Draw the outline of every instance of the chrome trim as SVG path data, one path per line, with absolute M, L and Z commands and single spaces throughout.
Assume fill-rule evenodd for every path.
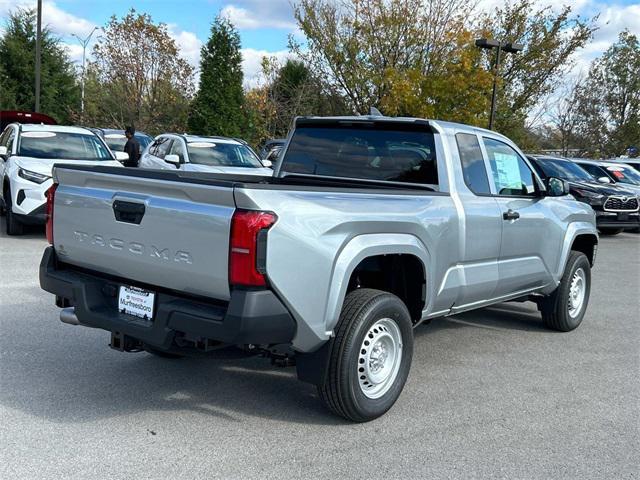
M 637 212 L 640 207 L 640 202 L 637 196 L 631 196 L 613 195 L 608 197 L 603 204 L 603 210 L 609 212 Z M 624 204 L 628 202 L 635 198 L 637 207 L 634 209 L 611 209 L 606 207 L 608 202 L 613 199 L 617 199 Z

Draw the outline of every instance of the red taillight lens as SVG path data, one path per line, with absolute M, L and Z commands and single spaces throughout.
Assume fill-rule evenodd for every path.
M 278 218 L 274 213 L 256 211 L 236 210 L 232 218 L 231 227 L 229 262 L 229 280 L 232 285 L 257 286 L 266 286 L 265 276 L 259 270 L 258 260 L 259 254 L 264 255 L 265 252 L 259 252 L 259 248 L 265 248 L 265 245 L 259 245 L 258 238 L 261 231 L 267 229 L 273 225 Z
M 53 245 L 54 241 L 53 234 L 53 222 L 54 206 L 55 192 L 58 185 L 54 183 L 45 193 L 46 199 L 46 205 L 45 209 L 46 217 L 46 237 L 48 242 Z

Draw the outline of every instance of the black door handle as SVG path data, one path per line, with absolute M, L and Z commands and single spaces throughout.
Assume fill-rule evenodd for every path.
M 516 211 L 509 209 L 508 211 L 503 213 L 503 219 L 506 220 L 516 220 L 520 218 L 520 214 Z
M 113 202 L 113 208 L 116 220 L 122 222 L 136 224 L 140 224 L 145 212 L 145 204 L 130 202 L 119 200 Z

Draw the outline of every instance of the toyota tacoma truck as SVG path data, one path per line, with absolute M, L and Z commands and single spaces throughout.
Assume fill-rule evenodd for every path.
M 110 347 L 124 351 L 146 351 L 163 356 L 183 356 L 237 345 L 296 365 L 298 379 L 317 385 L 319 396 L 331 411 L 357 423 L 379 417 L 393 405 L 407 381 L 412 360 L 414 328 L 428 320 L 512 300 L 536 302 L 548 328 L 565 332 L 575 329 L 585 316 L 598 240 L 593 209 L 569 196 L 567 182 L 553 177 L 542 180 L 516 145 L 497 133 L 465 125 L 410 118 L 373 116 L 296 118 L 273 177 L 61 165 L 54 169 L 54 185 L 48 191 L 48 243 L 40 265 L 41 288 L 55 295 L 62 322 L 111 331 Z

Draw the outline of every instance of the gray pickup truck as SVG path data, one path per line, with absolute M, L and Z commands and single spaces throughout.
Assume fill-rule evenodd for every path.
M 54 168 L 54 186 L 48 191 L 48 246 L 40 266 L 41 288 L 55 295 L 63 322 L 111 331 L 111 347 L 124 351 L 146 351 L 163 356 L 184 356 L 236 345 L 296 366 L 299 379 L 316 384 L 322 401 L 335 413 L 354 421 L 368 421 L 381 415 L 393 405 L 406 383 L 412 359 L 413 328 L 427 320 L 511 300 L 536 301 L 547 327 L 564 332 L 577 328 L 584 316 L 590 292 L 590 269 L 595 259 L 598 240 L 593 210 L 569 196 L 566 182 L 552 177 L 542 182 L 520 150 L 510 140 L 494 132 L 458 124 L 417 119 L 365 116 L 328 118 L 306 117 L 296 119 L 273 177 L 243 176 L 64 165 Z

